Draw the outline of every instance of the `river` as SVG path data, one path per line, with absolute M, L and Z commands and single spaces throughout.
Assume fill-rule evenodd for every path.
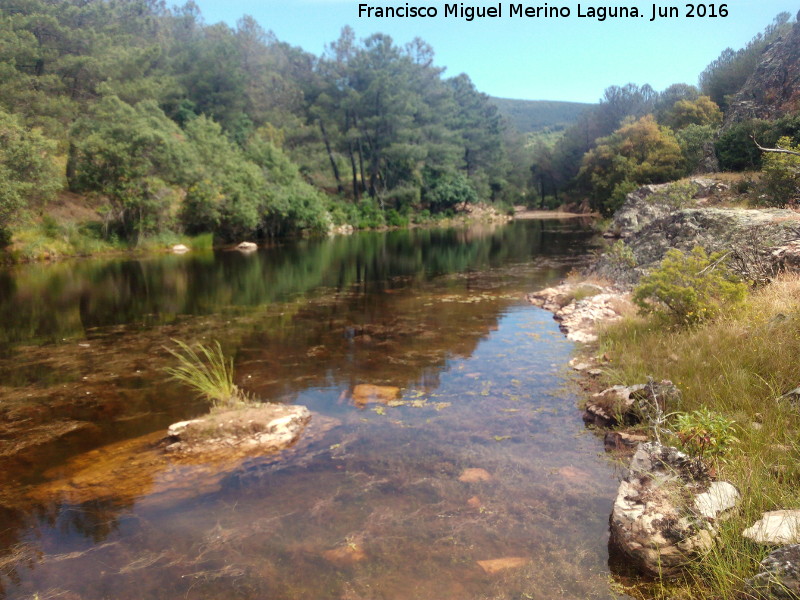
M 592 234 L 577 221 L 525 221 L 466 229 L 397 231 L 282 243 L 249 255 L 223 251 L 141 259 L 97 259 L 21 266 L 0 275 L 0 599 L 339 599 L 344 600 L 615 599 L 608 568 L 608 518 L 619 476 L 603 452 L 602 441 L 584 428 L 567 364 L 573 349 L 549 314 L 526 303 L 524 294 L 556 281 L 585 260 Z M 306 437 L 280 456 L 251 458 L 221 469 L 205 464 L 182 470 L 160 468 L 136 457 L 156 442 L 170 423 L 202 414 L 208 407 L 162 371 L 175 362 L 167 350 L 175 341 L 219 343 L 234 360 L 239 385 L 264 401 L 304 404 L 314 415 Z M 356 406 L 350 396 L 358 383 L 399 387 L 397 403 Z

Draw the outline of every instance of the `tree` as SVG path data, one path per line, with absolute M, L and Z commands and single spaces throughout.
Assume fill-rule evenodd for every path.
M 0 109 L 0 248 L 7 246 L 11 241 L 11 230 L 14 222 L 24 209 L 34 204 L 40 207 L 50 200 L 61 187 L 62 178 L 54 159 L 55 143 L 43 137 L 39 131 L 26 129 L 19 118 Z
M 713 102 L 709 96 L 701 96 L 694 100 L 682 99 L 675 102 L 672 107 L 666 110 L 659 122 L 671 128 L 676 131 L 691 125 L 719 127 L 722 123 L 723 116 L 717 104 Z
M 611 214 L 622 203 L 626 191 L 630 191 L 632 186 L 653 183 L 661 183 L 680 177 L 683 163 L 680 147 L 672 131 L 668 128 L 659 126 L 651 114 L 636 120 L 629 120 L 609 137 L 599 139 L 596 147 L 585 155 L 579 176 L 591 184 L 593 206 L 606 214 Z

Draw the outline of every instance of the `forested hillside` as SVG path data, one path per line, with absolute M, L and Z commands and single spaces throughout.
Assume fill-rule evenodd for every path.
M 126 241 L 130 244 L 165 232 L 210 233 L 222 241 L 328 229 L 333 223 L 360 226 L 398 224 L 448 210 L 460 202 L 497 201 L 520 191 L 509 189 L 507 151 L 496 107 L 463 75 L 447 79 L 436 65 L 432 48 L 419 39 L 401 48 L 381 33 L 359 41 L 348 28 L 318 57 L 280 41 L 246 16 L 234 26 L 206 24 L 193 2 L 171 10 L 158 0 L 5 0 L 0 7 L 0 240 L 5 245 L 39 227 L 46 235 Z M 69 191 L 102 216 L 102 225 L 61 232 L 50 215 L 50 207 Z
M 520 133 L 535 133 L 545 130 L 560 131 L 576 122 L 582 113 L 594 105 L 586 103 L 560 101 L 522 100 L 492 97 L 491 102 L 498 107 L 500 114 L 505 117 L 513 128 Z
M 476 201 L 550 208 L 565 204 L 610 214 L 636 185 L 667 181 L 704 170 L 760 169 L 761 153 L 749 138 L 754 133 L 763 144 L 799 143 L 800 121 L 784 109 L 780 121 L 740 120 L 753 112 L 753 91 L 766 87 L 751 79 L 765 59 L 777 65 L 760 69 L 771 74 L 792 51 L 790 15 L 782 14 L 742 50 L 727 49 L 700 75 L 699 87 L 680 83 L 659 92 L 647 85 L 610 86 L 596 105 L 492 99 L 477 90 L 466 74 L 448 78 L 436 64 L 433 49 L 420 39 L 401 47 L 380 33 L 359 41 L 348 27 L 319 57 L 282 42 L 248 16 L 233 26 L 206 23 L 193 2 L 170 9 L 160 0 L 4 0 L 0 12 L 0 248 L 26 248 L 27 254 L 90 253 L 109 244 L 123 247 L 187 234 L 223 242 L 329 230 L 334 225 L 373 227 L 424 221 Z
M 609 215 L 623 202 L 627 193 L 641 185 L 663 183 L 692 174 L 720 170 L 761 169 L 763 155 L 751 138 L 753 134 L 766 145 L 775 145 L 784 135 L 788 144 L 800 142 L 800 120 L 797 116 L 797 78 L 789 80 L 785 73 L 795 73 L 800 38 L 787 13 L 781 13 L 763 32 L 758 34 L 741 50 L 726 49 L 699 75 L 699 87 L 682 83 L 675 84 L 660 92 L 647 85 L 612 86 L 606 90 L 598 105 L 589 108 L 555 143 L 537 142 L 532 151 L 532 177 L 528 203 L 553 207 L 566 202 Z M 792 186 L 800 190 L 797 182 L 783 181 L 777 185 L 756 190 L 769 204 L 782 205 L 794 200 L 797 192 L 787 195 Z M 784 109 L 778 112 L 758 106 L 767 102 L 766 96 L 780 98 Z M 747 119 L 748 115 L 766 114 L 781 118 L 771 120 Z M 778 186 L 784 190 L 775 195 Z

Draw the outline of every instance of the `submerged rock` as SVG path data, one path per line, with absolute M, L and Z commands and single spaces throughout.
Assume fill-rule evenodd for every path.
M 756 598 L 766 600 L 800 600 L 800 544 L 794 544 L 777 549 L 767 556 L 760 564 L 760 572 L 754 577 L 748 581 L 748 591 Z
M 400 397 L 400 388 L 393 386 L 387 386 L 368 384 L 358 384 L 353 389 L 351 395 L 352 400 L 355 405 L 361 407 L 365 406 L 370 403 L 380 403 L 385 404 Z
M 322 553 L 323 558 L 332 564 L 340 568 L 351 566 L 366 559 L 367 555 L 360 543 L 353 542 L 346 545 L 340 546 L 326 551 Z
M 466 468 L 458 478 L 460 482 L 472 483 L 484 481 L 489 481 L 493 478 L 490 473 L 484 469 L 480 468 Z
M 761 519 L 743 532 L 743 536 L 757 543 L 776 545 L 800 543 L 800 510 L 778 510 L 764 513 Z
M 499 572 L 524 566 L 531 562 L 530 558 L 522 557 L 504 557 L 504 558 L 476 561 L 486 574 L 494 574 Z
M 611 545 L 630 558 L 641 570 L 653 575 L 672 575 L 679 571 L 691 558 L 710 549 L 716 532 L 714 523 L 735 506 L 739 499 L 739 493 L 732 485 L 725 482 L 712 482 L 705 466 L 699 460 L 690 458 L 676 449 L 655 443 L 641 444 L 632 458 L 628 475 L 621 482 L 611 517 Z
M 279 468 L 290 456 L 296 465 L 328 449 L 329 445 L 312 446 L 340 424 L 338 420 L 320 415 L 312 416 L 305 407 L 265 405 L 259 418 L 232 419 L 219 412 L 221 427 L 216 425 L 209 430 L 202 427 L 203 419 L 175 424 L 171 430 L 182 440 L 176 443 L 173 437 L 166 439 L 175 446 L 165 445 L 164 432 L 157 432 L 140 437 L 107 445 L 73 457 L 61 465 L 45 472 L 47 481 L 29 490 L 27 498 L 44 504 L 56 500 L 77 504 L 102 500 L 112 500 L 123 503 L 134 501 L 142 505 L 160 505 L 217 491 L 224 481 L 241 480 L 251 476 L 259 478 L 267 471 Z M 221 437 L 218 430 L 228 430 L 229 437 Z

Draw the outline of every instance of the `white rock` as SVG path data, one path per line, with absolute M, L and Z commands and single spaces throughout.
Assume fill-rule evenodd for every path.
M 172 437 L 178 437 L 188 426 L 193 424 L 202 422 L 202 419 L 193 419 L 195 420 L 190 420 L 178 422 L 173 424 L 168 427 L 168 435 Z
M 761 519 L 743 532 L 743 536 L 756 542 L 765 544 L 784 545 L 800 543 L 800 510 L 778 510 L 764 513 Z
M 173 246 L 172 245 L 171 251 L 174 253 L 178 254 L 182 254 L 188 252 L 190 250 L 186 245 L 182 244 L 177 244 Z
M 254 242 L 244 241 L 237 245 L 236 249 L 243 252 L 251 252 L 257 250 L 257 246 Z
M 735 507 L 740 499 L 740 494 L 736 487 L 727 482 L 712 482 L 708 491 L 700 494 L 695 497 L 694 504 L 697 511 L 703 516 L 709 519 L 714 520 L 718 519 L 721 514 Z

